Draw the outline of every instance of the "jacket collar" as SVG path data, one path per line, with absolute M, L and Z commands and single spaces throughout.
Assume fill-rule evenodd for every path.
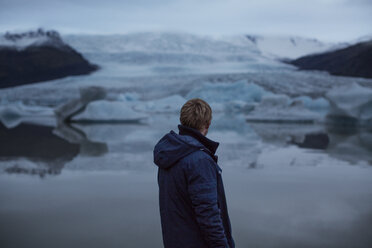
M 180 135 L 188 135 L 194 138 L 200 142 L 206 148 L 207 148 L 212 155 L 215 155 L 217 149 L 219 145 L 219 143 L 209 139 L 197 130 L 193 128 L 182 125 L 178 125 Z

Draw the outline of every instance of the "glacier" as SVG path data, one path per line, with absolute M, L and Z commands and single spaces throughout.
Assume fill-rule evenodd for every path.
M 357 78 L 335 77 L 323 72 L 297 71 L 293 66 L 279 62 L 275 56 L 269 55 L 268 47 L 275 43 L 276 38 L 258 37 L 252 40 L 243 35 L 225 37 L 196 35 L 180 33 L 147 32 L 118 35 L 62 35 L 65 41 L 93 62 L 100 65 L 102 69 L 93 74 L 53 80 L 46 82 L 0 90 L 0 102 L 7 104 L 22 101 L 25 106 L 38 106 L 55 108 L 80 97 L 81 89 L 98 86 L 105 90 L 106 100 L 126 102 L 137 113 L 176 113 L 183 102 L 193 97 L 201 97 L 208 101 L 216 112 L 225 112 L 257 117 L 271 114 L 276 110 L 282 117 L 291 112 L 291 116 L 308 114 L 313 119 L 321 117 L 328 112 L 329 106 L 328 101 L 323 98 L 331 88 L 348 87 L 354 82 L 366 88 L 372 88 L 372 80 Z M 306 53 L 311 51 L 304 48 L 314 44 L 315 49 L 327 49 L 331 44 L 323 46 L 320 42 L 296 38 L 292 41 L 287 37 L 276 44 L 287 43 L 296 44 L 298 49 Z M 268 104 L 270 94 L 274 100 L 276 94 L 289 97 L 287 106 L 278 106 L 271 111 L 260 104 L 262 98 L 267 96 L 264 103 Z M 267 42 L 265 49 L 259 47 L 261 42 Z M 108 119 L 107 115 L 101 118 Z

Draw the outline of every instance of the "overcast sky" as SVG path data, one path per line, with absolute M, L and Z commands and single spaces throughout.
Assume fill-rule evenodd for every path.
M 372 0 L 102 0 L 0 0 L 0 31 L 13 31 L 39 28 L 54 29 L 63 33 L 124 33 L 142 31 L 183 31 L 192 33 L 217 35 L 234 34 L 270 34 L 295 35 L 316 38 L 325 41 L 349 41 L 363 36 L 372 34 Z

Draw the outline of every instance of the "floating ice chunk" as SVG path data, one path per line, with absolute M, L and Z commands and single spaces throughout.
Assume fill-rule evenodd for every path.
M 139 94 L 134 92 L 130 92 L 126 93 L 119 94 L 119 95 L 116 99 L 120 101 L 131 102 L 138 101 L 140 98 Z
M 134 108 L 135 110 L 143 112 L 164 113 L 172 113 L 179 112 L 181 108 L 186 101 L 186 99 L 179 95 L 172 95 L 167 97 L 151 101 L 142 102 L 140 101 L 135 103 Z
M 216 102 L 210 102 L 209 104 L 212 109 L 212 112 L 215 113 L 221 113 L 226 111 L 226 107 L 225 104 Z
M 295 101 L 301 101 L 306 108 L 313 111 L 325 113 L 328 112 L 330 106 L 329 102 L 325 99 L 324 98 L 320 98 L 312 99 L 311 97 L 307 96 L 301 96 L 293 99 L 292 103 Z
M 337 88 L 330 91 L 326 94 L 326 98 L 330 101 L 330 109 L 328 115 L 331 118 L 335 117 L 337 118 L 341 117 L 350 118 L 356 120 L 357 124 L 363 124 L 372 125 L 372 89 L 363 87 L 355 83 L 354 84 Z
M 138 122 L 146 118 L 146 115 L 135 112 L 127 103 L 123 102 L 115 101 L 100 100 L 94 101 L 89 103 L 83 112 L 72 117 L 72 121 L 79 122 Z
M 54 114 L 53 109 L 48 107 L 40 106 L 31 106 L 23 104 L 23 102 L 19 101 L 21 102 L 17 102 L 1 105 L 0 106 L 0 113 L 8 113 L 13 115 L 24 116 L 36 115 L 39 116 L 53 116 Z
M 271 95 L 272 93 L 266 91 L 261 87 L 253 83 L 247 83 L 245 80 L 232 83 L 205 83 L 200 87 L 193 90 L 188 93 L 186 97 L 187 99 L 196 98 L 200 98 L 210 103 L 213 102 L 224 102 L 224 103 L 232 101 L 256 102 L 260 102 L 263 96 L 267 95 Z
M 236 101 L 232 101 L 226 104 L 224 110 L 228 113 L 235 113 L 233 114 L 240 113 L 248 113 L 252 111 L 255 107 L 255 104 L 253 103 L 248 103 L 243 101 L 237 100 Z M 213 111 L 215 111 L 214 108 Z
M 277 95 L 271 95 L 263 97 L 263 98 L 260 104 L 259 103 L 259 108 L 285 108 L 288 106 L 289 100 L 290 100 L 288 96 L 279 94 Z
M 40 106 L 28 106 L 23 104 L 23 102 L 14 102 L 16 103 L 11 103 L 7 105 L 0 105 L 0 120 L 3 124 L 9 128 L 15 127 L 24 121 L 28 120 L 30 122 L 37 122 L 36 118 L 51 117 L 55 115 L 52 108 Z
M 105 88 L 101 87 L 94 86 L 90 86 L 90 87 L 79 88 L 80 98 L 76 99 L 73 99 L 57 107 L 54 111 L 59 120 L 65 121 L 69 121 L 71 117 L 81 112 L 90 102 L 105 99 L 107 96 L 107 92 Z
M 301 102 L 294 102 L 291 104 L 289 104 L 291 100 L 288 96 L 284 95 L 268 95 L 263 98 L 261 102 L 252 112 L 247 115 L 247 120 L 253 122 L 265 122 L 292 123 L 312 123 L 320 120 L 324 118 L 323 114 L 308 110 L 304 106 Z

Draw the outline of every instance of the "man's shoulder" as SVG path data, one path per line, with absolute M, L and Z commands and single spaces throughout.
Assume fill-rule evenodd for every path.
M 201 149 L 200 149 L 192 152 L 183 158 L 179 161 L 181 164 L 185 165 L 190 168 L 201 164 L 202 163 L 210 163 L 215 164 L 215 162 L 209 154 Z
M 184 159 L 189 160 L 197 160 L 206 159 L 210 159 L 212 160 L 211 156 L 206 152 L 202 150 L 204 149 L 198 149 L 196 150 L 191 152 L 191 153 L 184 157 Z

